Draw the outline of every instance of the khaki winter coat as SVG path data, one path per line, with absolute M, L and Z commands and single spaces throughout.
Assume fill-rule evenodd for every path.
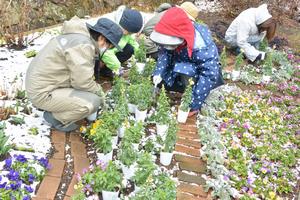
M 62 30 L 62 34 L 52 39 L 38 54 L 32 61 L 29 66 L 26 76 L 26 81 L 25 83 L 29 98 L 34 99 L 38 99 L 42 98 L 50 92 L 58 88 L 72 88 L 97 94 L 102 96 L 102 87 L 93 80 L 94 70 L 94 59 L 96 54 L 97 56 L 98 48 L 96 42 L 92 40 L 86 26 L 85 22 L 77 17 L 73 17 L 70 21 L 66 21 L 63 25 Z

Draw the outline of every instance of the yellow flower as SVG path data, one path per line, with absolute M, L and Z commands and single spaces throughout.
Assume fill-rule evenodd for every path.
M 232 113 L 232 110 L 231 109 L 227 109 L 228 114 L 229 113 Z
M 272 200 L 275 199 L 276 195 L 276 193 L 274 192 L 269 192 L 269 195 Z
M 87 130 L 85 126 L 81 126 L 80 129 L 81 134 L 82 133 L 86 133 Z
M 249 129 L 249 133 L 250 131 L 252 133 L 254 130 L 253 126 L 252 128 L 251 126 Z
M 257 114 L 258 117 L 262 117 L 262 112 L 260 111 L 258 111 Z
M 92 128 L 92 129 L 96 129 L 101 123 L 101 121 L 99 120 L 97 120 L 93 123 Z
M 223 118 L 224 122 L 226 122 L 226 124 L 229 120 L 229 118 Z
M 96 128 L 95 130 L 94 128 L 90 130 L 90 135 L 95 135 L 96 133 Z

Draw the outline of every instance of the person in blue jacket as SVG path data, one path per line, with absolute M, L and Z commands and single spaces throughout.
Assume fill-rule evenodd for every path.
M 154 86 L 156 86 L 162 82 L 168 90 L 183 92 L 189 78 L 193 78 L 194 83 L 192 101 L 190 105 L 190 111 L 189 116 L 197 114 L 211 90 L 223 84 L 223 80 L 220 67 L 218 51 L 207 26 L 192 21 L 184 10 L 177 7 L 175 7 L 168 10 L 161 19 L 159 23 L 155 26 L 154 30 L 150 36 L 151 40 L 160 45 L 156 69 L 154 70 L 153 77 Z

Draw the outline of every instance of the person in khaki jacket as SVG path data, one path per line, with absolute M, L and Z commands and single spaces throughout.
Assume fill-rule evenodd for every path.
M 120 27 L 112 21 L 108 19 L 102 18 L 93 26 L 87 24 L 81 19 L 75 16 L 70 20 L 64 23 L 62 29 L 62 34 L 52 39 L 38 54 L 31 62 L 27 71 L 25 85 L 28 96 L 34 106 L 45 111 L 44 116 L 45 120 L 58 130 L 68 132 L 76 129 L 79 127 L 74 123 L 96 112 L 100 106 L 105 106 L 105 95 L 100 85 L 93 80 L 94 70 L 94 61 L 95 55 L 98 55 L 113 47 L 119 48 L 118 43 L 122 35 L 122 31 Z

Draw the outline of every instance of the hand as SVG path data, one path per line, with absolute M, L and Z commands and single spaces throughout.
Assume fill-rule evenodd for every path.
M 263 52 L 259 54 L 256 58 L 254 62 L 263 61 L 265 59 L 266 55 L 267 54 Z
M 153 76 L 153 82 L 155 86 L 156 88 L 158 84 L 162 81 L 162 77 L 160 75 L 157 75 Z

